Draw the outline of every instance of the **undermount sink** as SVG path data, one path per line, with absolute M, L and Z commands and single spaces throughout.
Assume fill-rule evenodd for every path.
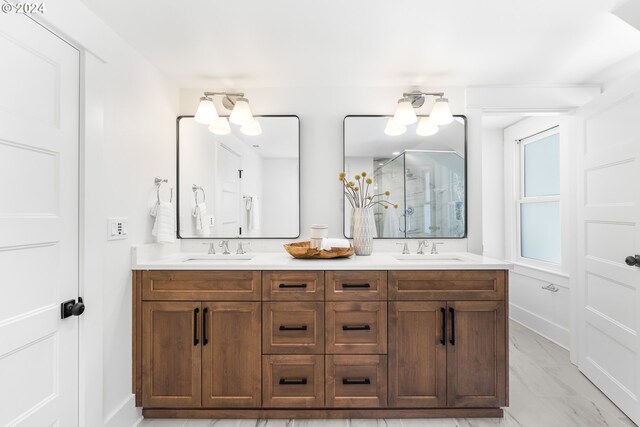
M 400 254 L 392 256 L 396 259 L 403 261 L 415 261 L 438 262 L 462 262 L 467 260 L 458 256 L 453 255 L 441 254 Z
M 255 254 L 203 254 L 201 255 L 194 255 L 186 257 L 182 262 L 198 262 L 221 261 L 245 261 L 254 258 Z

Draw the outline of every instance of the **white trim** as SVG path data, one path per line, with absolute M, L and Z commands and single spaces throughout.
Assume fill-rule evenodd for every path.
M 141 412 L 141 410 L 135 407 L 135 395 L 132 394 L 128 397 L 111 413 L 104 419 L 104 427 L 130 427 L 137 426 L 143 419 Z
M 540 335 L 567 350 L 570 350 L 570 332 L 569 330 L 534 313 L 515 304 L 509 303 L 510 319 Z

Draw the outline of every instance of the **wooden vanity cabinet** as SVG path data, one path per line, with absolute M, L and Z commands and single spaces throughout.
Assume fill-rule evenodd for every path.
M 503 270 L 453 271 L 134 271 L 133 380 L 137 406 L 142 406 L 145 418 L 361 418 L 500 417 L 508 401 L 508 272 Z

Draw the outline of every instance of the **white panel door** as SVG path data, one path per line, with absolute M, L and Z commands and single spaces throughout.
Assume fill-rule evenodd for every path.
M 579 110 L 578 151 L 578 226 L 578 321 L 579 369 L 636 423 L 640 423 L 640 340 L 638 334 L 640 327 L 640 267 L 625 264 L 626 256 L 640 254 L 640 82 L 609 91 Z
M 241 222 L 240 199 L 241 201 L 240 186 L 239 169 L 241 169 L 241 160 L 240 156 L 221 143 L 218 149 L 217 163 L 218 179 L 220 183 L 220 203 L 217 204 L 218 210 L 217 217 L 220 218 L 219 225 L 219 229 L 215 231 L 217 236 L 228 237 L 234 237 L 239 235 L 239 230 Z
M 2 13 L 0 17 L 0 205 L 0 426 L 44 426 L 73 427 L 78 425 L 78 317 L 61 320 L 60 302 L 78 297 L 78 166 L 79 52 L 56 36 L 24 15 Z

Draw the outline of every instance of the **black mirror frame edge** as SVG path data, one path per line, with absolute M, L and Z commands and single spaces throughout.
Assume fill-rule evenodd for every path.
M 298 233 L 296 236 L 274 237 L 220 237 L 216 236 L 200 237 L 182 237 L 180 234 L 180 152 L 179 123 L 182 118 L 194 118 L 194 115 L 179 115 L 176 120 L 176 234 L 178 239 L 203 240 L 230 239 L 254 240 L 297 239 L 300 237 L 301 219 L 301 143 L 300 120 L 298 115 L 256 115 L 253 117 L 296 117 L 298 124 L 298 225 Z M 229 116 L 220 116 L 224 118 Z
M 467 165 L 468 161 L 468 152 L 467 148 L 468 140 L 468 118 L 464 115 L 453 115 L 453 117 L 458 117 L 464 119 L 464 153 L 465 157 L 464 170 L 465 179 L 464 180 L 465 187 L 464 212 L 464 234 L 460 237 L 434 237 L 431 239 L 459 240 L 467 238 L 468 234 L 468 169 Z M 346 115 L 343 120 L 343 164 L 342 170 L 344 171 L 346 166 L 345 155 L 346 148 L 345 133 L 345 123 L 347 118 L 354 117 L 393 117 L 390 115 Z M 424 237 L 408 237 L 376 237 L 373 239 L 382 240 L 405 240 L 409 239 L 413 240 L 420 239 L 427 239 Z M 343 236 L 346 238 L 353 238 L 346 235 L 346 227 L 347 227 L 345 215 L 345 198 L 343 193 L 342 202 L 343 230 Z M 419 118 L 425 115 L 418 115 Z

